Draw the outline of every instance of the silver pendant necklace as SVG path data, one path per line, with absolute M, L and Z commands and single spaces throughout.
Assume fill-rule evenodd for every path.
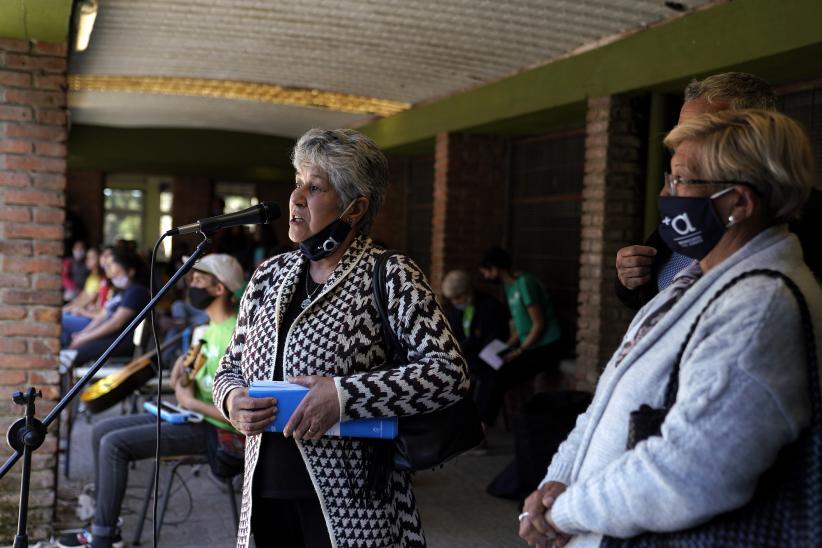
M 308 286 L 309 282 L 310 273 L 307 269 L 306 273 L 305 286 L 305 290 L 306 296 L 301 303 L 301 309 L 306 309 L 312 302 L 314 297 L 317 293 L 325 284 L 317 284 L 317 286 L 313 292 L 309 292 Z

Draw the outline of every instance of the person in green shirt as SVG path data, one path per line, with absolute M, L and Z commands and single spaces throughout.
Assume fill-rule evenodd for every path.
M 183 366 L 183 357 L 177 360 L 171 374 L 171 383 L 174 387 L 176 400 L 180 406 L 202 414 L 207 422 L 230 432 L 236 432 L 230 424 L 223 420 L 222 415 L 214 406 L 212 398 L 212 388 L 214 376 L 220 360 L 229 342 L 236 323 L 235 297 L 233 291 L 220 278 L 218 274 L 227 271 L 242 272 L 238 262 L 231 256 L 223 254 L 210 254 L 195 264 L 191 283 L 188 292 L 189 302 L 196 308 L 204 309 L 210 320 L 204 331 L 196 332 L 192 339 L 192 343 L 202 342 L 200 351 L 205 359 L 201 367 L 190 375 L 185 372 Z M 186 376 L 194 375 L 193 382 Z M 236 268 L 230 267 L 231 263 L 235 263 Z M 232 289 L 237 284 L 230 283 Z M 242 284 L 242 277 L 237 283 Z
M 513 270 L 511 256 L 504 250 L 495 246 L 486 252 L 481 262 L 479 270 L 485 280 L 503 285 L 511 318 L 510 325 L 510 335 L 507 341 L 508 350 L 501 356 L 504 363 L 499 369 L 487 368 L 483 380 L 478 386 L 477 400 L 481 419 L 485 425 L 493 425 L 503 401 L 505 392 L 510 388 L 533 377 L 537 374 L 557 365 L 560 357 L 560 328 L 550 297 L 541 284 L 532 274 Z
M 202 341 L 201 351 L 206 360 L 197 371 L 190 374 L 184 368 L 184 355 L 175 362 L 170 379 L 179 406 L 203 414 L 204 421 L 178 424 L 164 424 L 161 431 L 161 454 L 206 454 L 218 470 L 221 460 L 213 458 L 218 447 L 241 463 L 244 438 L 225 421 L 212 402 L 212 385 L 215 372 L 236 324 L 236 298 L 233 293 L 244 285 L 243 271 L 237 260 L 225 254 L 209 254 L 194 264 L 191 284 L 188 290 L 188 300 L 196 308 L 205 309 L 210 322 L 200 335 L 192 337 L 194 343 Z M 129 464 L 134 461 L 154 457 L 156 440 L 156 416 L 146 413 L 107 418 L 93 427 L 92 442 L 95 464 L 95 511 L 91 528 L 65 534 L 58 541 L 57 545 L 64 548 L 90 545 L 95 548 L 119 547 L 123 545 L 118 519 L 127 485 Z

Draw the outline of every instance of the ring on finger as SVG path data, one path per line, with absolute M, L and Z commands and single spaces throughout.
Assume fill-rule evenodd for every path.
M 531 514 L 527 511 L 525 511 L 518 515 L 518 521 L 520 521 L 521 522 L 524 518 L 529 516 Z

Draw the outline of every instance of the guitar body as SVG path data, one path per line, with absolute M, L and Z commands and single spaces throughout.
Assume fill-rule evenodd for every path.
M 86 408 L 92 413 L 99 413 L 122 401 L 135 390 L 141 387 L 152 378 L 156 376 L 156 368 L 155 363 L 156 350 L 152 350 L 129 363 L 119 370 L 99 380 L 84 390 L 80 397 Z M 160 346 L 161 351 L 178 342 L 182 336 L 182 332 Z

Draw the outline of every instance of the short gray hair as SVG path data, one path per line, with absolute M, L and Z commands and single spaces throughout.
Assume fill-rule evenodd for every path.
M 719 99 L 728 101 L 730 110 L 736 110 L 754 108 L 769 110 L 776 110 L 776 96 L 772 88 L 766 81 L 754 75 L 740 72 L 728 72 L 710 76 L 700 81 L 694 80 L 685 88 L 684 97 L 686 103 L 703 97 L 709 104 Z
M 684 141 L 691 141 L 697 144 L 697 163 L 695 170 L 699 176 L 709 180 L 746 182 L 754 187 L 763 196 L 762 200 L 769 216 L 776 222 L 786 221 L 798 217 L 811 191 L 814 171 L 812 151 L 806 133 L 799 124 L 787 116 L 773 111 L 751 109 L 735 111 L 728 110 L 713 114 L 708 114 L 680 123 L 665 137 L 664 144 L 674 150 Z
M 359 197 L 366 197 L 369 201 L 369 206 L 358 227 L 359 232 L 367 234 L 383 202 L 388 183 L 388 164 L 384 155 L 370 138 L 356 131 L 349 129 L 336 129 L 332 130 L 310 129 L 299 139 L 292 153 L 292 164 L 296 170 L 307 165 L 316 167 L 323 171 L 338 195 L 338 210 L 341 212 Z
M 451 299 L 472 293 L 473 288 L 470 276 L 465 270 L 452 270 L 445 275 L 442 282 L 442 288 L 443 294 L 446 298 Z

